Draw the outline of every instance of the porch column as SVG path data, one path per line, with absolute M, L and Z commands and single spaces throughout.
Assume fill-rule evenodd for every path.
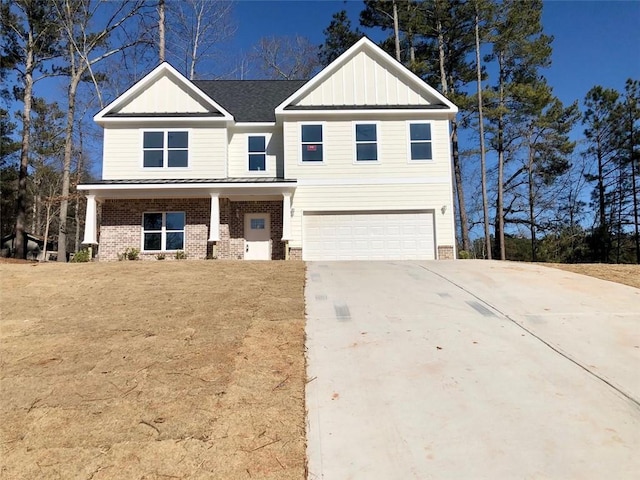
M 97 244 L 97 216 L 96 211 L 97 211 L 95 195 L 90 194 L 86 196 L 87 200 L 86 208 L 85 221 L 84 238 L 82 243 L 92 245 Z
M 291 240 L 291 192 L 284 192 L 283 195 L 283 221 L 282 219 L 283 233 L 282 240 L 285 241 Z
M 212 242 L 220 240 L 219 235 L 220 216 L 219 199 L 219 193 L 211 193 L 210 222 L 210 231 L 208 241 Z

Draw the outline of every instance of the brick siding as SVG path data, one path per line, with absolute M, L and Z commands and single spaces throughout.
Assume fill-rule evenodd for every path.
M 214 257 L 220 259 L 243 259 L 245 250 L 244 235 L 244 216 L 248 213 L 269 213 L 273 260 L 281 260 L 285 258 L 285 243 L 281 241 L 282 235 L 282 201 L 250 201 L 232 202 L 228 199 L 220 199 L 220 241 L 214 243 L 208 242 L 210 211 L 210 198 L 200 199 L 157 199 L 105 200 L 101 206 L 101 220 L 98 250 L 98 260 L 103 261 L 115 261 L 128 248 L 142 249 L 142 213 L 149 212 L 185 211 L 186 217 L 184 250 L 188 259 L 201 259 Z M 144 260 L 155 260 L 158 252 L 141 253 L 140 258 Z M 174 253 L 166 253 L 166 260 L 174 259 Z
M 441 245 L 443 246 L 438 246 L 438 259 L 441 260 L 450 260 L 454 259 L 454 248 L 453 246 Z

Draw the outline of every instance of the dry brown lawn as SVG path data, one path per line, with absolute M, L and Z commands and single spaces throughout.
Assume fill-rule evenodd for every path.
M 304 264 L 300 262 L 275 262 L 158 261 L 103 264 L 1 264 L 0 383 L 0 479 L 304 479 L 305 472 L 304 383 Z
M 564 264 L 551 263 L 543 265 L 572 272 L 627 285 L 640 289 L 640 265 L 618 264 Z

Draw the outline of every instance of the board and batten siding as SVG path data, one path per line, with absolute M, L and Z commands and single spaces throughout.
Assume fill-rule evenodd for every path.
M 453 226 L 453 209 L 451 205 L 451 184 L 439 183 L 397 184 L 300 186 L 296 188 L 292 203 L 294 214 L 291 221 L 292 239 L 288 245 L 293 248 L 303 248 L 303 212 L 371 212 L 434 211 L 436 245 L 455 245 Z M 447 206 L 443 214 L 442 205 Z
M 170 75 L 165 75 L 157 80 L 118 110 L 118 113 L 187 113 L 205 113 L 210 110 L 201 101 L 197 99 Z
M 227 140 L 227 131 L 225 127 L 205 127 L 201 124 L 183 125 L 176 124 L 166 127 L 173 130 L 184 130 L 189 131 L 189 159 L 187 168 L 143 168 L 142 141 L 143 137 L 142 132 L 146 130 L 158 130 L 158 125 L 133 127 L 108 126 L 104 128 L 103 169 L 102 176 L 104 180 L 171 179 L 203 179 L 222 178 L 226 177 Z
M 228 169 L 228 177 L 235 177 L 247 178 L 256 177 L 283 177 L 283 153 L 282 130 L 273 126 L 257 126 L 237 127 L 229 128 Z M 248 137 L 265 135 L 267 139 L 266 171 L 249 171 L 248 154 Z
M 361 51 L 294 104 L 300 106 L 376 105 L 426 105 L 434 103 L 435 99 L 427 98 L 426 94 L 419 92 L 416 87 L 405 82 L 393 72 L 372 57 L 366 51 Z

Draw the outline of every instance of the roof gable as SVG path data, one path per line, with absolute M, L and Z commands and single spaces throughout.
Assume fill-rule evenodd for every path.
M 108 119 L 146 117 L 198 117 L 232 119 L 232 115 L 194 84 L 187 79 L 168 63 L 164 62 L 157 67 L 93 117 L 98 124 Z
M 294 110 L 355 109 L 369 108 L 387 110 L 409 108 L 436 109 L 450 113 L 457 113 L 457 107 L 442 95 L 390 56 L 368 38 L 364 37 L 360 40 L 296 92 L 278 106 L 275 113 L 283 113 Z

